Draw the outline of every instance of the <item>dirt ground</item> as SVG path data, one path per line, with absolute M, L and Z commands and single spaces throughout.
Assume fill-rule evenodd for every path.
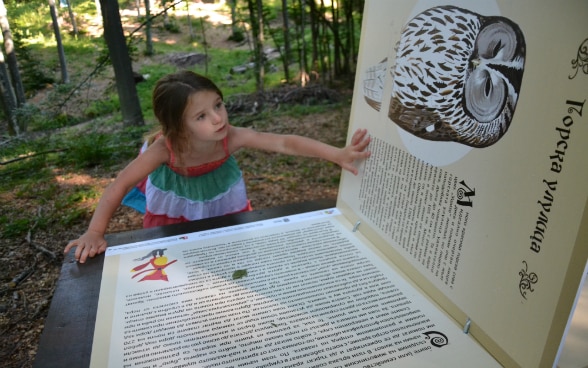
M 0 286 L 0 362 L 2 367 L 32 367 L 53 293 L 57 285 L 63 257 L 62 251 L 67 242 L 83 233 L 89 222 L 89 215 L 86 220 L 71 226 L 38 230 L 33 226 L 26 237 L 15 239 L 0 239 L 0 262 L 4 265 L 0 272 L 3 282 Z M 291 158 L 260 152 L 240 151 L 236 156 L 244 173 L 250 199 L 254 208 L 259 209 L 323 198 L 336 198 L 340 169 L 332 164 L 304 158 Z M 263 130 L 281 133 L 292 133 L 312 137 L 340 147 L 345 143 L 350 103 L 339 110 L 299 117 L 276 118 L 265 125 Z M 117 172 L 97 167 L 73 173 L 55 171 L 54 183 L 39 183 L 39 186 L 53 184 L 59 191 L 67 191 L 78 185 L 90 185 L 102 191 L 114 178 Z M 34 205 L 32 198 L 15 192 L 0 193 L 0 203 L 16 207 L 34 217 L 39 213 L 59 204 L 49 201 L 41 206 Z M 142 228 L 142 215 L 129 208 L 121 206 L 110 223 L 108 232 L 118 232 Z M 236 46 L 226 41 L 228 28 L 220 25 L 227 19 L 218 19 L 219 27 L 211 30 L 207 36 L 209 43 L 229 47 Z M 136 15 L 136 9 L 122 10 L 123 21 Z M 86 30 L 95 27 L 99 33 L 99 21 L 86 23 Z M 90 214 L 96 200 L 85 201 Z M 97 84 L 106 88 L 112 81 Z M 40 94 L 33 101 L 43 100 Z M 95 88 L 93 93 L 104 93 Z M 127 163 L 121 163 L 121 169 Z M 173 42 L 168 36 L 167 41 Z M 91 128 L 91 122 L 86 125 Z

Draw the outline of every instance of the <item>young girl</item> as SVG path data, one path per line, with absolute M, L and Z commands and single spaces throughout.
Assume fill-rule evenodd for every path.
M 242 174 L 232 154 L 240 148 L 252 148 L 286 154 L 315 157 L 331 161 L 356 175 L 355 161 L 369 157 L 370 153 L 365 150 L 370 141 L 365 129 L 354 132 L 350 145 L 340 149 L 309 138 L 293 135 L 285 135 L 257 132 L 251 129 L 230 126 L 222 93 L 214 83 L 205 77 L 189 71 L 183 71 L 165 76 L 157 82 L 153 94 L 153 111 L 161 126 L 161 131 L 141 154 L 120 172 L 114 182 L 107 187 L 100 200 L 86 232 L 79 238 L 70 242 L 65 248 L 64 253 L 77 246 L 74 258 L 83 264 L 87 258 L 104 252 L 107 246 L 104 236 L 109 221 L 125 195 L 140 182 L 147 177 L 145 185 L 146 207 L 144 227 L 156 226 L 193 220 L 250 210 Z

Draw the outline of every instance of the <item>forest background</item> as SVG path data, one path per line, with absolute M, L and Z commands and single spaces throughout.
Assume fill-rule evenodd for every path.
M 67 242 L 84 231 L 103 190 L 126 164 L 135 157 L 145 135 L 155 127 L 151 106 L 151 92 L 154 84 L 161 76 L 180 69 L 189 69 L 208 76 L 216 82 L 224 93 L 232 124 L 265 131 L 306 135 L 337 146 L 345 145 L 364 0 L 287 0 L 167 1 L 63 0 L 59 3 L 36 0 L 0 1 L 0 25 L 3 37 L 0 66 L 0 251 L 0 359 L 3 367 L 31 367 L 64 257 L 62 251 Z M 323 198 L 336 198 L 340 173 L 340 167 L 323 161 L 244 150 L 235 154 L 242 168 L 253 207 L 258 209 Z M 108 233 L 141 228 L 142 215 L 122 205 L 110 223 Z

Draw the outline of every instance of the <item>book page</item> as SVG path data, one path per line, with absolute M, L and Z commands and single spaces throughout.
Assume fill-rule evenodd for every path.
M 92 367 L 232 367 L 243 366 L 266 367 L 419 367 L 460 366 L 499 367 L 498 363 L 451 319 L 442 312 L 374 249 L 364 243 L 365 239 L 335 209 L 331 209 L 230 227 L 108 248 L 105 259 L 91 363 Z
M 588 44 L 588 2 L 506 1 L 411 1 L 405 2 L 367 1 L 349 131 L 367 127 L 372 137 L 370 158 L 360 165 L 360 176 L 343 174 L 337 205 L 351 221 L 361 220 L 362 232 L 458 320 L 470 319 L 479 340 L 505 363 L 531 367 L 552 366 L 588 255 L 585 245 L 588 172 L 585 159 L 588 155 L 588 76 L 586 59 Z

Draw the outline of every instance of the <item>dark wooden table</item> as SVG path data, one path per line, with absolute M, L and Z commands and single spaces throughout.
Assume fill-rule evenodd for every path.
M 40 341 L 34 365 L 37 368 L 61 368 L 88 367 L 90 363 L 97 309 L 104 259 L 104 255 L 97 256 L 82 264 L 75 263 L 73 249 L 65 258 Z M 180 224 L 107 235 L 107 242 L 112 246 L 188 233 L 241 224 L 333 207 L 336 202 L 332 199 L 325 199 L 317 201 L 308 202 L 201 220 Z

